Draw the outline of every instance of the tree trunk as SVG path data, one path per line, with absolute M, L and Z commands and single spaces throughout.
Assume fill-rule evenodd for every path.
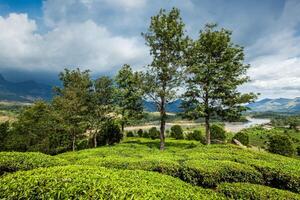
M 121 130 L 123 134 L 124 132 L 124 130 L 125 124 L 122 120 L 121 125 Z
M 95 131 L 94 136 L 93 140 L 94 138 L 94 146 L 96 149 L 97 145 L 97 131 Z
M 162 96 L 161 100 L 160 113 L 161 124 L 160 125 L 160 150 L 164 150 L 165 146 L 165 137 L 164 133 L 165 131 L 166 117 L 165 104 L 165 100 Z
M 75 145 L 76 139 L 75 135 L 73 135 L 72 142 L 72 150 L 75 151 Z
M 206 137 L 206 141 L 208 145 L 211 144 L 210 128 L 209 117 L 210 116 L 206 116 L 205 119 L 205 127 Z

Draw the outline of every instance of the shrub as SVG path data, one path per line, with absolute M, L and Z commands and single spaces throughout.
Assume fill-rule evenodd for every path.
M 278 134 L 271 136 L 269 139 L 268 146 L 268 150 L 269 152 L 278 154 L 288 156 L 292 156 L 295 152 L 295 150 L 293 146 L 293 143 L 289 137 L 284 135 L 276 135 Z
M 249 135 L 245 132 L 239 132 L 235 134 L 233 138 L 234 139 L 238 140 L 240 142 L 244 145 L 247 146 L 249 143 Z
M 151 172 L 127 170 L 113 170 L 102 168 L 82 166 L 66 166 L 64 167 L 42 168 L 24 172 L 19 172 L 5 176 L 0 181 L 0 198 L 9 199 L 221 199 L 218 195 L 211 191 L 192 186 L 177 179 L 172 177 Z
M 261 183 L 263 182 L 263 178 L 262 174 L 257 171 L 252 167 L 242 164 L 234 162 L 229 161 L 207 160 L 194 160 L 192 161 L 188 161 L 184 164 L 185 168 L 182 175 L 182 179 L 188 182 L 193 184 L 211 188 L 216 187 L 219 183 L 224 182 L 242 182 Z
M 299 145 L 296 149 L 298 157 L 299 155 L 300 157 L 300 147 Z
M 174 125 L 171 127 L 171 131 L 170 136 L 173 138 L 177 139 L 181 139 L 185 138 L 183 136 L 183 131 L 181 126 L 179 125 Z
M 218 186 L 217 191 L 224 194 L 227 198 L 234 199 L 252 199 L 269 200 L 286 199 L 293 200 L 300 199 L 300 195 L 288 191 L 272 188 L 265 186 L 246 183 L 223 183 Z
M 118 125 L 113 121 L 107 121 L 103 127 L 105 128 L 101 129 L 99 136 L 97 138 L 97 143 L 100 145 L 112 145 L 116 143 L 119 143 L 123 137 L 123 135 Z
M 143 130 L 141 129 L 140 128 L 137 132 L 137 133 L 139 137 L 143 137 Z
M 134 137 L 134 133 L 132 131 L 128 131 L 126 135 L 128 137 Z
M 48 167 L 68 164 L 68 162 L 62 159 L 55 157 L 43 154 L 44 153 L 30 152 L 25 152 L 27 153 L 19 152 L 0 152 L 0 175 L 1 175 L 8 172 L 14 172 L 20 170 L 28 170 L 40 167 Z
M 205 139 L 201 133 L 201 131 L 199 130 L 195 130 L 191 132 L 188 132 L 186 136 L 186 137 L 188 140 L 192 140 L 201 141 L 201 144 L 204 139 L 205 141 Z
M 151 127 L 153 128 L 150 128 L 148 133 L 150 138 L 154 140 L 155 139 L 159 138 L 160 134 L 160 133 L 157 129 L 156 127 Z
M 212 143 L 216 143 L 223 142 L 226 140 L 226 132 L 222 126 L 217 124 L 213 124 L 210 128 L 211 138 Z

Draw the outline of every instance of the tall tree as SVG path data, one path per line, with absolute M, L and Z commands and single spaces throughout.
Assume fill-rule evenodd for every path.
M 141 81 L 140 74 L 137 72 L 133 72 L 130 66 L 126 64 L 120 69 L 120 70 L 115 78 L 117 87 L 117 101 L 118 109 L 122 117 L 121 120 L 121 129 L 123 133 L 124 131 L 124 126 L 131 120 L 138 119 L 142 117 L 143 110 L 143 106 L 142 91 L 140 85 Z
M 240 117 L 241 113 L 247 109 L 244 104 L 254 100 L 256 96 L 252 93 L 246 94 L 241 94 L 238 90 L 238 86 L 249 81 L 249 77 L 246 76 L 246 72 L 249 67 L 249 65 L 244 64 L 244 57 L 243 48 L 232 43 L 231 38 L 231 32 L 224 29 L 217 30 L 215 24 L 208 24 L 203 31 L 200 31 L 199 39 L 191 42 L 191 45 L 187 54 L 187 82 L 187 90 L 185 94 L 186 100 L 184 105 L 187 109 L 185 110 L 194 116 L 201 116 L 205 118 L 205 124 L 207 145 L 211 143 L 210 134 L 210 121 L 212 116 L 218 116 L 224 119 L 231 120 Z M 197 114 L 194 113 L 196 110 Z
M 71 70 L 66 69 L 60 73 L 59 77 L 62 82 L 62 87 L 55 88 L 57 95 L 53 100 L 53 106 L 59 111 L 61 116 L 63 117 L 66 128 L 72 139 L 72 150 L 75 151 L 76 140 L 80 135 L 84 133 L 87 127 L 86 120 L 89 110 L 88 103 L 90 99 L 90 93 L 92 84 L 90 78 L 89 71 L 80 71 L 79 69 Z
M 113 80 L 107 76 L 102 76 L 95 80 L 93 85 L 93 89 L 91 94 L 91 98 L 89 104 L 89 124 L 91 129 L 90 131 L 92 135 L 94 144 L 94 147 L 97 147 L 97 137 L 100 131 L 108 120 L 111 120 L 112 116 L 110 115 L 114 110 L 115 92 L 115 88 L 113 82 Z
M 166 119 L 166 105 L 176 97 L 176 90 L 180 84 L 181 80 L 181 67 L 183 55 L 186 48 L 187 40 L 184 35 L 184 24 L 180 16 L 180 11 L 174 7 L 168 14 L 164 9 L 160 10 L 159 14 L 152 17 L 148 32 L 142 33 L 150 50 L 150 54 L 153 58 L 152 62 L 148 67 L 145 78 L 144 77 L 145 82 L 143 85 L 147 96 L 155 102 L 160 113 L 160 149 L 163 150 L 164 148 L 165 134 L 164 136 Z

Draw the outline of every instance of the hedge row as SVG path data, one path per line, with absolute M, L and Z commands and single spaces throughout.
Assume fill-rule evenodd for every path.
M 20 170 L 28 170 L 40 167 L 48 167 L 62 165 L 66 165 L 69 163 L 68 162 L 64 160 L 57 157 L 50 156 L 42 153 L 32 152 L 0 152 L 0 175 L 2 175 L 5 173 L 10 172 L 14 172 Z
M 7 175 L 0 179 L 0 198 L 15 199 L 222 199 L 223 196 L 212 191 L 190 185 L 178 179 L 156 173 L 136 170 L 114 170 L 102 168 L 83 166 L 65 166 L 61 167 L 41 168 L 28 171 L 22 171 Z
M 298 200 L 300 199 L 300 195 L 288 191 L 272 188 L 265 186 L 246 183 L 223 183 L 218 186 L 217 190 L 219 193 L 223 193 L 227 198 L 236 199 L 243 199 L 258 200 L 256 199 L 263 200 L 276 200 L 280 199 L 291 200 Z

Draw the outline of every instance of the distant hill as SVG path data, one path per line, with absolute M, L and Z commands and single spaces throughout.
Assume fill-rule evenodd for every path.
M 13 82 L 7 81 L 0 73 L 0 100 L 3 101 L 12 101 L 27 102 L 31 102 L 37 99 L 42 99 L 47 100 L 51 99 L 52 95 L 52 87 L 48 85 L 35 82 L 35 81 L 31 80 L 20 82 Z
M 267 98 L 250 104 L 248 106 L 251 110 L 249 111 L 254 112 L 279 112 L 292 113 L 296 113 L 300 112 L 300 97 L 298 97 L 293 99 L 283 98 L 271 99 Z
M 180 107 L 182 100 L 178 99 L 174 101 L 169 103 L 170 104 L 167 104 L 166 108 L 167 112 L 177 113 L 182 111 L 182 107 L 181 109 Z M 146 111 L 152 112 L 156 112 L 157 110 L 155 103 L 150 101 L 144 101 L 144 107 Z

